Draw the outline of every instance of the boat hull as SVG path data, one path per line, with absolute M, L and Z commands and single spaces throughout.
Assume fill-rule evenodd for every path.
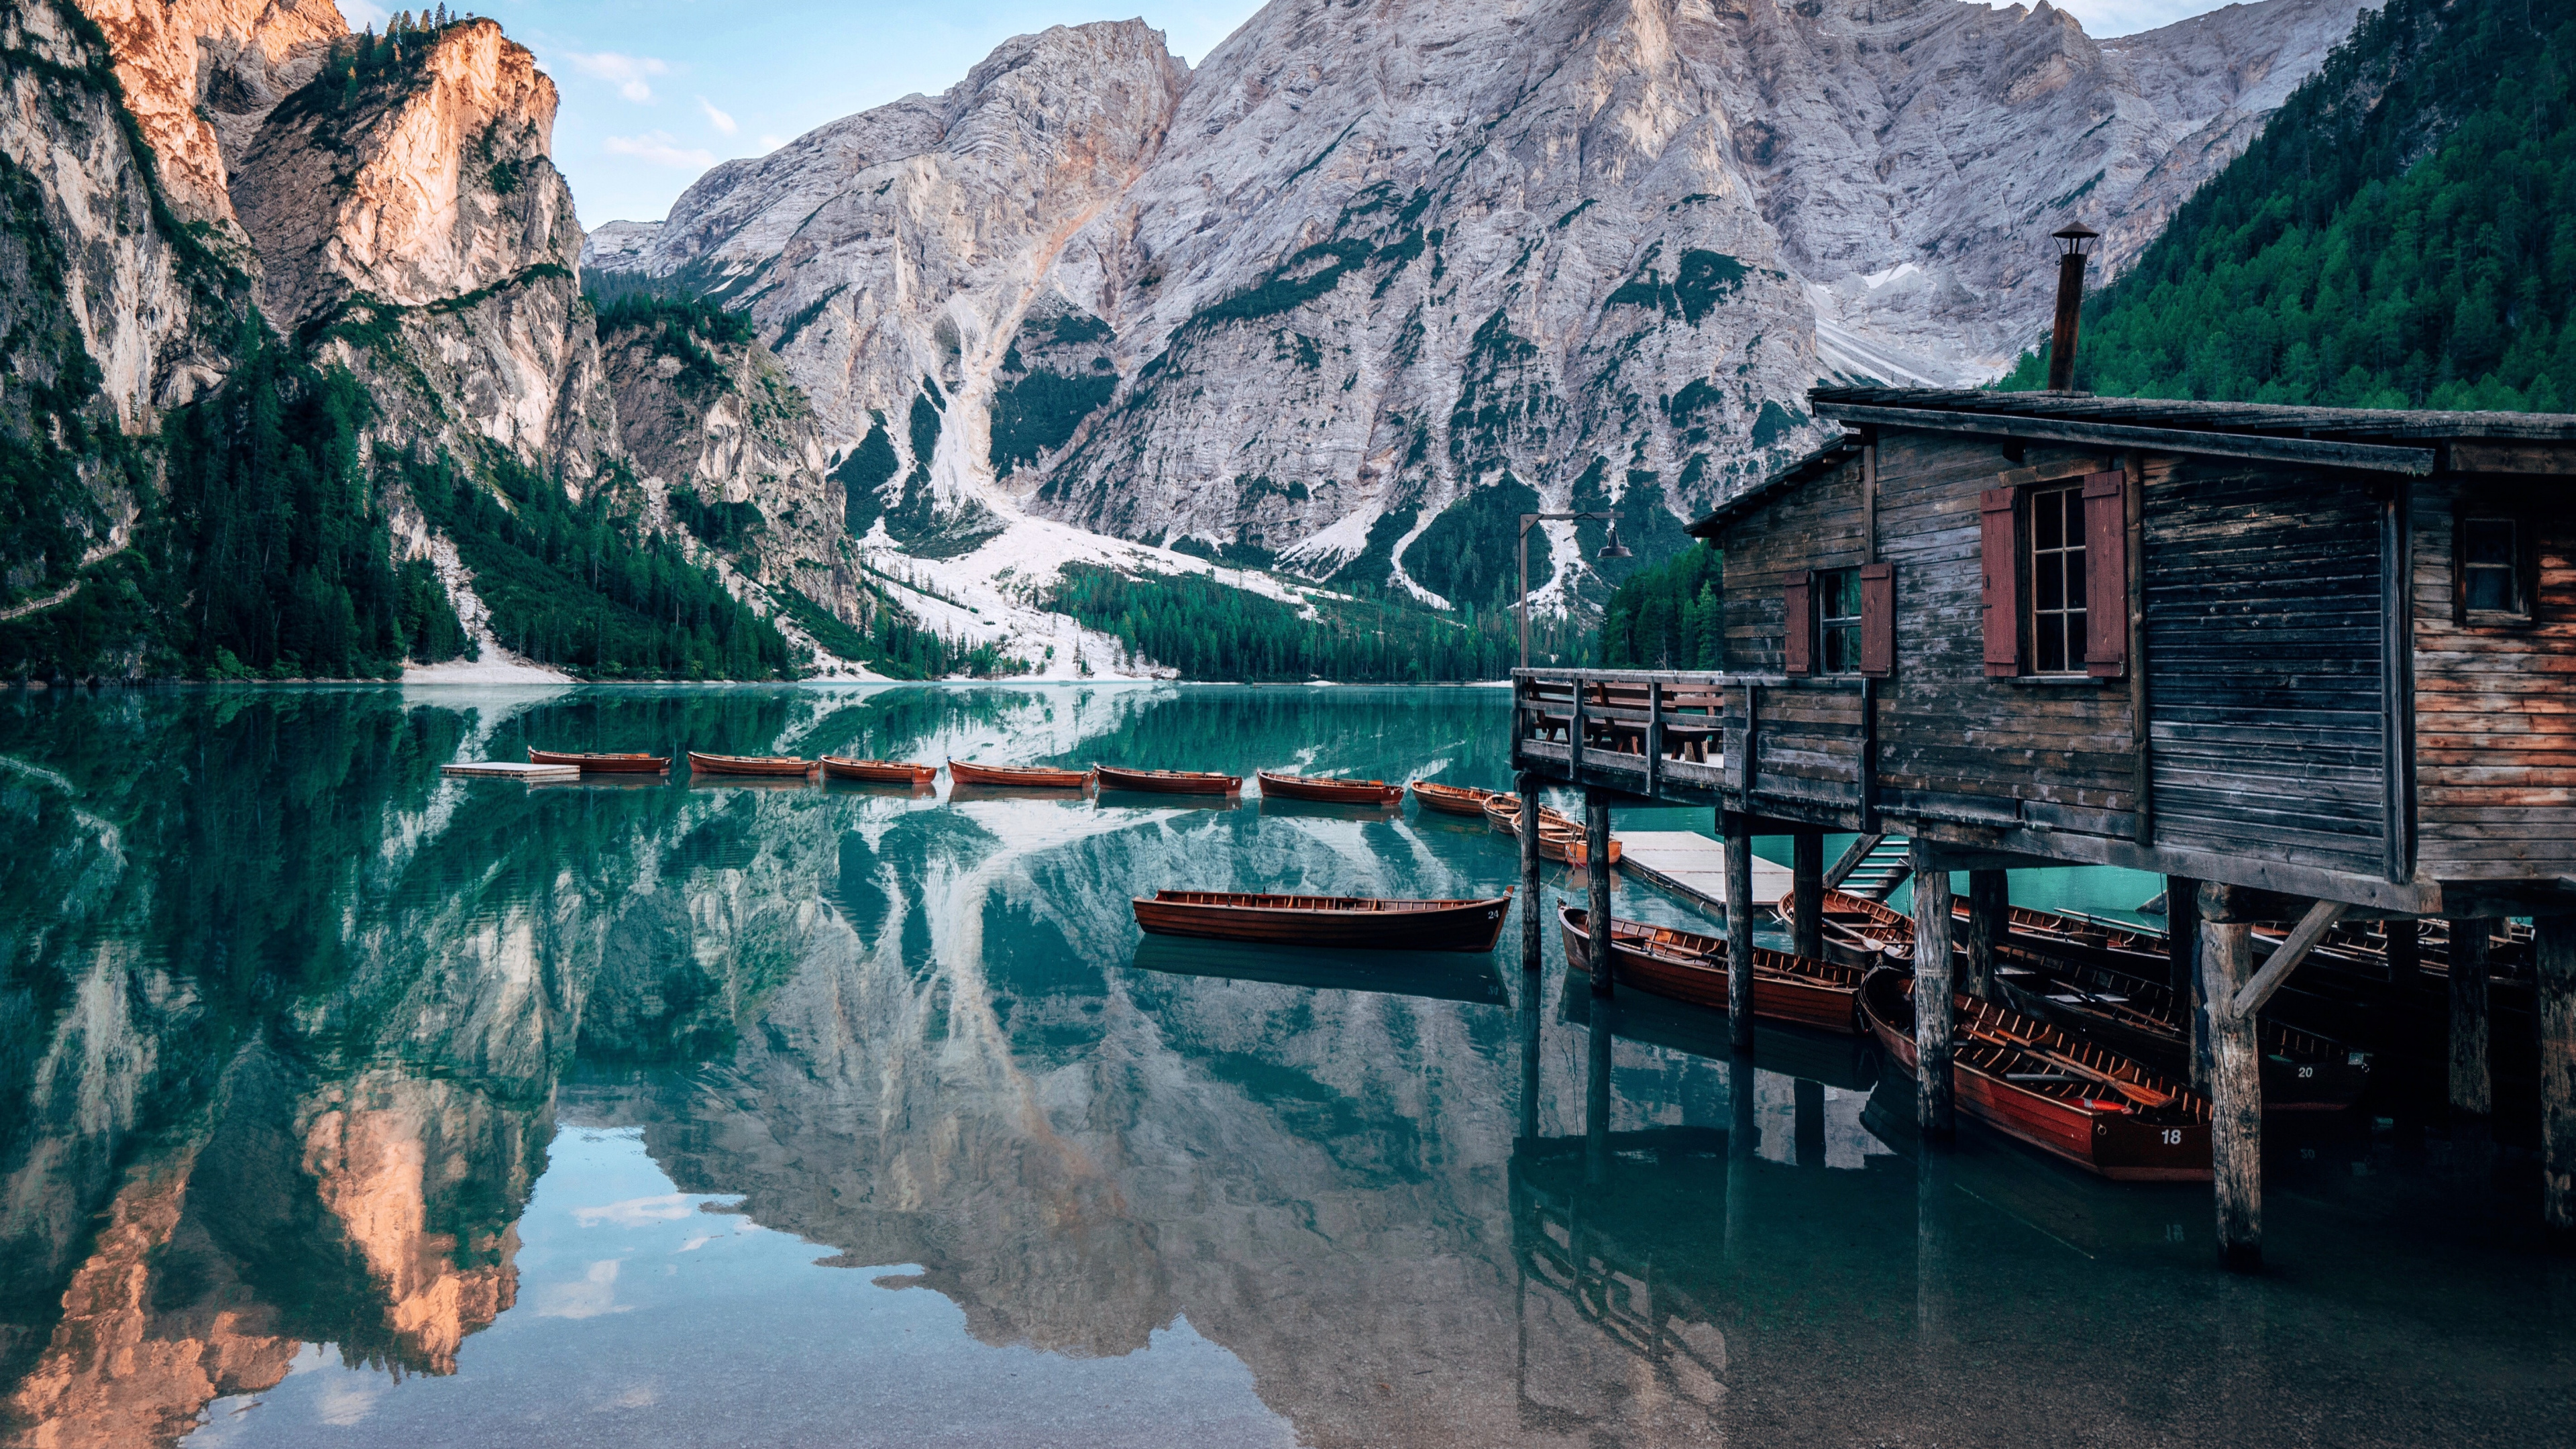
M 2001 1053 L 1969 1039 L 1954 1045 L 1953 1084 L 1958 1111 L 2010 1137 L 2113 1181 L 2208 1181 L 2212 1178 L 2210 1133 L 2205 1107 L 2158 1120 L 2129 1110 L 2098 1110 L 2013 1082 L 1992 1058 Z M 1859 999 L 1862 1017 L 1889 1057 L 1919 1079 L 1919 1061 L 1913 1036 L 1909 977 L 1883 967 L 1866 979 Z M 1954 1007 L 1962 1017 L 1974 1016 L 1982 1004 L 1962 995 Z M 2053 1030 L 2033 1021 L 2041 1032 Z
M 544 751 L 530 747 L 528 753 L 532 764 L 573 766 L 587 773 L 662 774 L 669 772 L 670 757 L 641 754 L 608 754 Z
M 1217 773 L 1131 770 L 1095 764 L 1094 771 L 1101 788 L 1153 793 L 1207 795 L 1224 795 L 1239 792 L 1241 778 Z
M 1753 983 L 1754 1017 L 1845 1035 L 1857 1035 L 1860 1030 L 1855 1010 L 1858 973 L 1823 962 L 1800 962 L 1798 958 L 1756 949 Z M 1626 934 L 1627 923 L 1615 920 L 1611 954 L 1615 982 L 1654 995 L 1722 1012 L 1729 1008 L 1729 969 L 1723 937 L 1692 937 L 1689 948 L 1665 948 Z M 1592 954 L 1587 911 L 1568 904 L 1559 907 L 1560 930 L 1570 970 L 1588 974 Z M 1690 933 L 1668 932 L 1669 936 L 1690 937 Z
M 2265 1113 L 2341 1111 L 2355 1104 L 2369 1085 L 2370 1055 L 2263 1020 L 2258 1023 L 2262 1049 L 2259 1066 Z M 2120 1020 L 2083 1002 L 2060 999 L 2076 993 L 2053 989 L 2061 985 L 2044 971 L 2028 969 L 1998 972 L 1997 985 L 2014 1009 L 2100 1043 L 2172 1075 L 2189 1071 L 2189 1047 L 2180 1025 Z
M 1380 781 L 1348 781 L 1286 775 L 1263 770 L 1256 774 L 1264 796 L 1331 804 L 1389 807 L 1401 804 L 1403 789 Z
M 954 784 L 1027 789 L 1084 789 L 1091 781 L 1090 771 L 1035 767 L 996 767 L 952 760 L 947 763 Z
M 1445 786 L 1416 780 L 1410 787 L 1414 798 L 1426 810 L 1475 818 L 1484 814 L 1484 803 L 1494 792 L 1468 787 Z
M 938 767 L 907 763 L 825 756 L 819 762 L 823 776 L 827 779 L 908 785 L 928 785 L 935 782 Z
M 749 777 L 784 778 L 808 778 L 816 771 L 816 762 L 792 757 L 744 757 L 704 754 L 690 750 L 687 755 L 693 773 Z
M 1346 949 L 1490 951 L 1498 941 L 1510 902 L 1510 894 L 1488 899 L 1423 901 L 1164 891 L 1151 898 L 1132 899 L 1137 924 L 1150 933 L 1229 941 Z

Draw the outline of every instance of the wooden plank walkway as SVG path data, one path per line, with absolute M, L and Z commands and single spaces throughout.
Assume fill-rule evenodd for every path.
M 508 778 L 532 782 L 549 782 L 579 780 L 581 770 L 575 766 L 483 761 L 449 763 L 441 766 L 441 773 L 446 776 L 461 777 Z
M 1725 903 L 1724 852 L 1722 841 L 1690 831 L 1620 831 L 1621 867 L 1649 882 L 1713 910 L 1723 911 Z M 1792 887 L 1792 871 L 1758 857 L 1753 861 L 1753 906 L 1765 909 L 1775 905 Z

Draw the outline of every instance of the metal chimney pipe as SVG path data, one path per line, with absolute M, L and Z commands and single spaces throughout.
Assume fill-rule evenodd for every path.
M 2048 366 L 2048 391 L 2073 391 L 2075 361 L 2087 258 L 2086 248 L 2099 234 L 2077 223 L 2052 234 L 2062 246 L 2055 317 Z

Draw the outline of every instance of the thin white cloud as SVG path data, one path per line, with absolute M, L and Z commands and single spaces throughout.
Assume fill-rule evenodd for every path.
M 658 130 L 634 137 L 610 136 L 603 143 L 606 150 L 613 154 L 632 157 L 657 165 L 679 168 L 703 169 L 714 164 L 714 155 L 704 148 L 684 147 L 669 133 Z
M 765 134 L 757 138 L 757 145 L 763 153 L 774 150 L 785 144 L 782 138 L 772 135 Z
M 636 57 L 613 52 L 602 52 L 594 54 L 567 53 L 566 59 L 582 74 L 614 84 L 625 99 L 639 104 L 651 102 L 653 94 L 646 77 L 669 74 L 669 66 L 661 60 L 649 57 Z
M 710 123 L 723 135 L 732 136 L 738 132 L 738 125 L 734 118 L 701 95 L 697 97 L 698 104 Z

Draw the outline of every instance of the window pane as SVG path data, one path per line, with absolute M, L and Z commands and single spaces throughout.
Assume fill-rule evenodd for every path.
M 2036 663 L 2039 671 L 2045 673 L 2062 672 L 2065 667 L 2064 622 L 2062 615 L 2042 615 L 2036 621 Z
M 2032 516 L 2034 547 L 2041 549 L 2054 549 L 2062 546 L 2064 539 L 2062 512 L 2063 493 L 2042 493 L 2034 498 Z
M 2064 555 L 2066 572 L 2065 586 L 2067 606 L 2080 609 L 2087 605 L 2087 598 L 2085 578 L 2085 553 L 2080 549 L 2071 549 Z
M 2468 607 L 2472 610 L 2510 612 L 2517 608 L 2512 570 L 2505 568 L 2474 566 L 2466 571 L 2465 580 Z
M 2464 522 L 2465 562 L 2472 565 L 2485 564 L 2510 568 L 2514 563 L 2514 524 L 2509 520 L 2471 519 Z
M 2056 610 L 2064 607 L 2066 596 L 2064 585 L 2064 555 L 2057 553 L 2039 555 L 2035 560 L 2034 577 L 2034 604 L 2038 610 Z

